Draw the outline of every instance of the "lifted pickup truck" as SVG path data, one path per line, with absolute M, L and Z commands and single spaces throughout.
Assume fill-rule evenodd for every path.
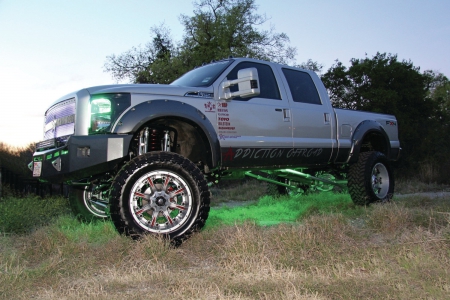
M 322 190 L 347 186 L 353 202 L 360 205 L 391 198 L 394 191 L 394 179 L 390 163 L 400 156 L 397 121 L 394 116 L 332 108 L 325 86 L 314 72 L 269 62 L 243 58 L 231 58 L 208 64 L 190 71 L 169 85 L 114 85 L 86 88 L 60 98 L 45 112 L 44 141 L 37 144 L 31 167 L 34 176 L 50 182 L 71 184 L 70 202 L 75 213 L 86 219 L 111 217 L 119 232 L 138 237 L 147 233 L 165 236 L 180 242 L 204 226 L 209 213 L 210 197 L 209 184 L 216 182 L 221 178 L 242 178 L 248 176 L 269 182 L 272 191 L 283 194 L 304 192 L 311 189 Z

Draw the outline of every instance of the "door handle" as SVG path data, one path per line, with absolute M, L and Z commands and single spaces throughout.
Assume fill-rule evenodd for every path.
M 290 113 L 290 109 L 283 109 L 283 114 L 284 122 L 290 122 L 291 115 Z
M 328 113 L 324 113 L 324 124 L 326 125 L 330 125 L 330 114 Z

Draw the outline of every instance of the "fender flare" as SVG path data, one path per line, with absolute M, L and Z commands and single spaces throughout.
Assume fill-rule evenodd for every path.
M 204 134 L 210 146 L 212 155 L 211 160 L 212 167 L 217 167 L 220 160 L 220 143 L 216 132 L 212 124 L 200 110 L 186 103 L 172 100 L 152 100 L 138 104 L 127 111 L 117 120 L 112 128 L 112 133 L 121 134 L 130 134 L 134 133 L 145 124 L 151 120 L 174 117 L 175 118 L 182 119 L 194 126 L 198 126 Z
M 362 144 L 362 140 L 363 141 L 367 135 L 374 133 L 378 134 L 382 136 L 384 140 L 386 148 L 385 149 L 385 153 L 386 157 L 390 158 L 391 147 L 390 145 L 389 138 L 387 134 L 382 126 L 379 122 L 372 120 L 365 120 L 358 125 L 355 130 L 351 138 L 352 142 L 350 152 L 347 159 L 346 163 L 355 163 L 358 159 Z

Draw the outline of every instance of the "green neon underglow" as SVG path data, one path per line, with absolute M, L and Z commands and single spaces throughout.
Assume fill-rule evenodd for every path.
M 211 228 L 220 225 L 232 225 L 250 221 L 262 226 L 275 225 L 282 223 L 296 223 L 312 213 L 327 213 L 337 211 L 342 211 L 345 207 L 349 208 L 354 206 L 348 194 L 337 194 L 324 192 L 324 193 L 309 195 L 286 196 L 278 198 L 267 196 L 260 198 L 257 203 L 252 204 L 245 206 L 212 208 L 206 223 L 206 228 Z
M 61 155 L 66 155 L 70 152 L 67 150 L 62 150 L 61 153 Z
M 57 153 L 56 151 L 53 155 L 53 157 L 57 158 L 55 157 L 59 157 L 60 153 L 59 150 Z
M 48 154 L 46 157 L 46 160 L 50 160 L 51 159 L 53 155 L 52 154 Z

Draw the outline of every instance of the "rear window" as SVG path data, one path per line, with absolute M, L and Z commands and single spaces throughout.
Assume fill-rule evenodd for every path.
M 320 105 L 322 104 L 315 85 L 312 79 L 308 73 L 294 70 L 290 69 L 283 68 L 282 70 L 287 81 L 291 92 L 292 97 L 294 102 L 298 102 L 312 104 L 316 104 Z

